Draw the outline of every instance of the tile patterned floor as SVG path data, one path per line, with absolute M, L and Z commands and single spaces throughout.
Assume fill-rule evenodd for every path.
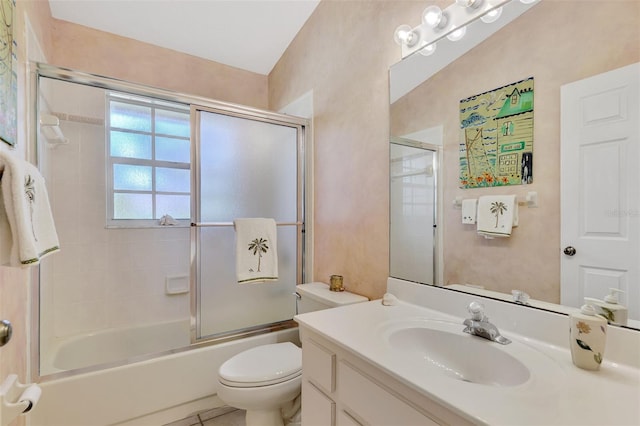
M 198 413 L 194 415 L 166 425 L 164 426 L 245 426 L 245 411 L 236 409 L 231 407 L 223 407 Z

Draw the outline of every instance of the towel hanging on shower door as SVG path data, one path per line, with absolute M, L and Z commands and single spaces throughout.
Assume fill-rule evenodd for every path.
M 236 235 L 236 268 L 237 280 L 239 284 L 272 281 L 278 280 L 277 234 L 276 223 L 274 219 L 260 218 L 235 219 L 234 224 Z

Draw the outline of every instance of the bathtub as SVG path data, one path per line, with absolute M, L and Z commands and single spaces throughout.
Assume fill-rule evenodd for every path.
M 41 370 L 42 374 L 47 374 L 90 367 L 100 364 L 108 364 L 153 353 L 159 353 L 189 346 L 190 342 L 190 319 L 145 325 L 137 327 L 110 329 L 79 336 L 74 336 L 58 342 L 50 347 L 46 352 L 52 355 L 42 361 Z
M 217 398 L 217 370 L 222 363 L 233 355 L 257 345 L 289 341 L 299 344 L 297 327 L 233 341 L 200 347 L 101 370 L 66 376 L 40 382 L 42 396 L 30 415 L 30 425 L 35 426 L 67 426 L 134 425 L 157 426 L 183 418 L 197 411 L 219 407 L 224 404 Z M 121 358 L 121 350 L 130 342 L 141 342 L 149 339 L 133 339 L 140 330 L 131 329 L 126 332 L 103 332 L 76 338 L 58 345 L 56 354 L 51 357 L 51 367 L 55 370 L 85 364 L 98 355 L 101 362 L 111 362 L 115 356 Z M 148 353 L 150 348 L 140 345 L 141 353 Z M 157 331 L 164 333 L 172 327 L 168 327 Z M 177 331 L 181 325 L 175 324 Z

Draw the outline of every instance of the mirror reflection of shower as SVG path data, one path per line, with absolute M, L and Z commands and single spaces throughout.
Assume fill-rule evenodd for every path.
M 437 183 L 436 174 L 438 157 L 436 148 L 420 142 L 395 137 L 390 143 L 390 276 L 416 282 L 428 284 L 437 284 L 437 245 L 436 218 Z

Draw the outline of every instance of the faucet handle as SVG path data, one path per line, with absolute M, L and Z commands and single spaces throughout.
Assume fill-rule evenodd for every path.
M 471 319 L 477 321 L 481 321 L 485 318 L 484 311 L 484 305 L 481 303 L 476 301 L 472 301 L 467 307 L 468 312 L 471 314 Z

